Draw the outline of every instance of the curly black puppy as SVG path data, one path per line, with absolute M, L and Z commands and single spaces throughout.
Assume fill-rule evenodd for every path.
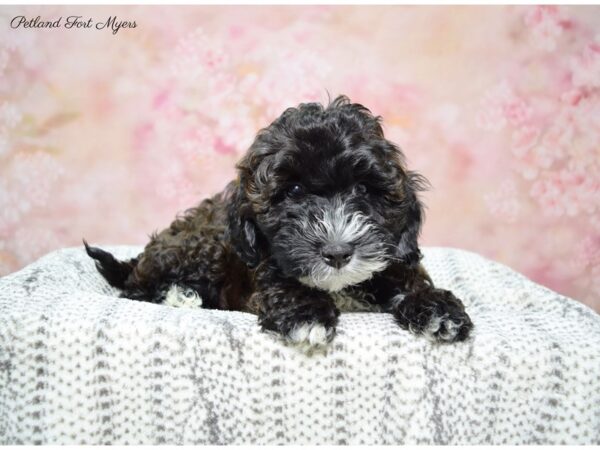
M 380 311 L 392 313 L 401 327 L 438 341 L 452 342 L 466 339 L 473 325 L 461 302 L 451 292 L 436 288 L 420 262 L 421 254 L 417 242 L 423 215 L 417 194 L 427 183 L 423 177 L 406 169 L 402 152 L 385 138 L 380 122 L 368 109 L 341 96 L 327 106 L 311 103 L 288 109 L 268 127 L 260 131 L 245 156 L 237 166 L 239 177 L 218 194 L 186 212 L 159 234 L 154 234 L 142 253 L 130 261 L 119 261 L 103 250 L 85 245 L 101 274 L 127 298 L 177 306 L 185 305 L 256 313 L 263 330 L 273 331 L 292 342 L 318 346 L 325 345 L 333 338 L 340 311 Z

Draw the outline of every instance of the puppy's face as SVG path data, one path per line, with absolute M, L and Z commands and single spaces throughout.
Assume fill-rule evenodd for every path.
M 409 264 L 418 258 L 417 236 L 420 228 L 421 208 L 415 193 L 421 178 L 403 170 L 400 151 L 385 139 L 378 121 L 362 105 L 350 104 L 346 98 L 339 98 L 326 108 L 316 104 L 308 104 L 288 110 L 270 126 L 259 133 L 251 149 L 239 166 L 242 173 L 235 214 L 239 215 L 239 230 L 246 252 L 258 260 L 267 256 L 272 258 L 284 276 L 293 277 L 307 285 L 329 291 L 336 291 L 365 281 L 394 261 L 403 261 Z

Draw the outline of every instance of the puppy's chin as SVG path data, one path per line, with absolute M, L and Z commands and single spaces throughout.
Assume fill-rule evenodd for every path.
M 364 259 L 353 257 L 351 261 L 345 266 L 339 269 L 331 267 L 322 262 L 316 263 L 312 269 L 310 275 L 300 277 L 299 281 L 308 286 L 331 292 L 336 292 L 348 287 L 359 284 L 371 278 L 377 272 L 384 270 L 388 264 L 385 260 L 380 258 Z

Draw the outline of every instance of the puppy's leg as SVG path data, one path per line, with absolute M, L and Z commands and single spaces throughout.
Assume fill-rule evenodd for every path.
M 397 323 L 404 329 L 437 342 L 458 342 L 467 339 L 473 327 L 472 321 L 466 312 L 463 303 L 448 290 L 436 288 L 425 270 L 421 265 L 415 269 L 396 271 L 396 275 L 402 274 L 401 278 L 395 281 L 396 286 L 403 286 L 403 289 L 391 290 L 389 299 L 386 306 L 386 310 L 392 313 Z
M 421 334 L 431 340 L 441 342 L 453 342 L 466 340 L 473 326 L 470 318 L 465 311 L 462 302 L 449 291 L 432 287 L 428 287 L 405 295 L 399 294 L 392 298 L 393 307 L 391 311 L 399 326 L 416 334 Z
M 291 344 L 296 345 L 303 350 L 325 347 L 334 338 L 339 313 L 329 295 L 321 291 L 304 286 L 294 280 L 286 280 L 264 284 L 253 295 L 251 301 L 253 308 L 258 314 L 259 323 L 264 331 L 274 332 Z

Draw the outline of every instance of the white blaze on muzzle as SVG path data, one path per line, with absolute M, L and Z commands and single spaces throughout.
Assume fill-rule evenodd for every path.
M 333 200 L 331 209 L 322 210 L 321 216 L 314 221 L 304 223 L 304 228 L 308 239 L 320 245 L 333 244 L 350 244 L 355 246 L 355 253 L 347 264 L 338 269 L 330 266 L 321 260 L 317 261 L 311 269 L 310 275 L 298 279 L 304 284 L 333 292 L 338 291 L 346 287 L 360 283 L 370 278 L 376 272 L 383 270 L 387 264 L 382 246 L 370 244 L 364 248 L 360 246 L 360 241 L 372 228 L 365 215 L 358 212 L 348 212 L 341 199 L 337 198 Z
M 323 241 L 330 244 L 343 243 L 352 244 L 370 230 L 371 225 L 367 223 L 366 218 L 362 213 L 346 213 L 344 205 L 338 200 L 334 202 L 334 208 L 323 211 L 323 215 L 313 225 L 315 229 L 315 234 L 323 236 Z

